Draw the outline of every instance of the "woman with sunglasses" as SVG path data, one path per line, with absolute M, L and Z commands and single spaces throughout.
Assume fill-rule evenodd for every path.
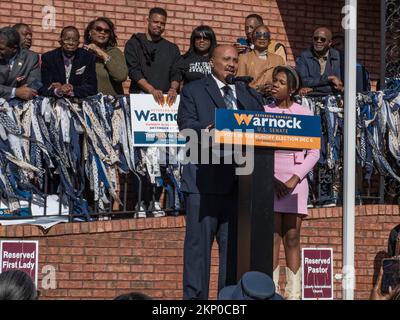
M 113 22 L 109 19 L 105 17 L 99 17 L 89 23 L 84 33 L 84 38 L 85 48 L 96 55 L 96 71 L 98 87 L 98 92 L 108 95 L 116 96 L 124 94 L 123 83 L 127 78 L 128 74 L 128 70 L 123 52 L 117 47 L 117 39 Z M 116 192 L 119 196 L 120 190 L 120 179 L 118 178 Z M 119 210 L 119 203 L 115 201 L 113 203 L 113 210 Z
M 237 76 L 249 76 L 253 78 L 253 80 L 250 84 L 251 87 L 264 94 L 269 94 L 272 86 L 272 74 L 275 67 L 280 65 L 284 65 L 285 63 L 282 57 L 276 54 L 268 52 L 268 47 L 270 43 L 270 32 L 267 26 L 263 25 L 260 25 L 253 31 L 252 36 L 254 46 L 254 50 L 239 56 L 239 60 Z
M 286 260 L 286 277 L 285 298 L 292 300 L 297 300 L 301 298 L 301 269 L 300 232 L 302 219 L 307 216 L 307 209 L 308 189 L 307 174 L 315 165 L 319 159 L 320 152 L 317 148 L 310 150 L 276 150 L 274 157 L 275 168 L 274 171 L 275 188 L 274 197 L 274 231 L 273 278 L 278 290 L 279 274 L 279 262 L 280 246 L 283 241 Z M 298 90 L 300 82 L 298 74 L 292 67 L 286 66 L 278 66 L 273 70 L 271 95 L 275 98 L 275 103 L 264 106 L 266 112 L 283 114 L 313 116 L 312 112 L 307 108 L 295 103 L 293 99 L 294 93 Z
M 111 20 L 105 17 L 100 17 L 90 22 L 84 32 L 84 48 L 96 55 L 96 70 L 98 86 L 98 91 L 107 95 L 124 95 L 123 83 L 127 78 L 128 70 L 123 53 L 117 46 L 114 24 Z
M 183 55 L 183 83 L 185 84 L 191 81 L 201 79 L 211 74 L 211 67 L 209 63 L 210 54 L 217 45 L 216 37 L 214 32 L 212 28 L 206 25 L 202 25 L 195 28 L 192 32 L 190 40 L 190 47 L 188 51 Z

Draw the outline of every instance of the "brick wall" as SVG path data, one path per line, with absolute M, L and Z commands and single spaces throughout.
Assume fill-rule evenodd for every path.
M 82 32 L 89 21 L 99 16 L 107 16 L 115 22 L 119 39 L 119 45 L 122 49 L 125 43 L 133 33 L 145 31 L 145 21 L 149 8 L 156 6 L 164 7 L 168 12 L 169 17 L 165 36 L 178 45 L 183 52 L 188 49 L 189 40 L 192 29 L 199 24 L 207 24 L 214 27 L 219 43 L 231 43 L 244 36 L 244 17 L 251 13 L 258 13 L 264 17 L 266 25 L 270 26 L 274 38 L 282 42 L 287 46 L 290 64 L 294 62 L 294 56 L 310 44 L 312 32 L 317 26 L 328 26 L 335 32 L 341 32 L 341 22 L 342 18 L 341 9 L 346 1 L 340 0 L 323 1 L 317 0 L 292 0 L 288 1 L 238 0 L 210 1 L 194 0 L 171 0 L 149 1 L 116 0 L 112 1 L 100 0 L 75 1 L 43 0 L 13 0 L 0 2 L 0 27 L 22 21 L 32 25 L 34 33 L 33 50 L 42 53 L 58 46 L 59 33 L 62 27 L 68 25 L 75 25 Z M 379 79 L 379 0 L 360 0 L 358 6 L 358 58 L 363 61 L 370 72 L 373 79 Z M 53 5 L 56 9 L 56 30 L 43 30 L 42 25 L 42 10 L 44 5 Z
M 183 242 L 185 229 L 185 218 L 181 217 L 172 217 L 121 220 L 60 224 L 55 226 L 46 233 L 36 226 L 16 226 L 0 227 L 0 240 L 11 239 L 39 240 L 39 288 L 42 292 L 42 299 L 110 299 L 119 294 L 131 291 L 141 291 L 157 299 L 182 299 Z M 382 254 L 387 248 L 387 240 L 390 230 L 400 222 L 399 206 L 369 205 L 356 208 L 356 282 L 355 299 L 367 299 L 378 270 L 375 266 Z M 334 257 L 334 273 L 340 273 L 342 266 L 342 208 L 321 208 L 310 210 L 310 216 L 303 221 L 301 242 L 303 247 L 328 247 L 333 249 Z M 56 270 L 56 289 L 44 290 L 41 285 L 43 276 L 41 270 L 46 265 L 53 265 Z M 215 299 L 216 295 L 218 264 L 218 250 L 214 245 L 211 273 L 210 297 Z M 342 299 L 341 282 L 335 279 L 335 298 Z M 282 267 L 281 274 L 281 284 L 283 288 L 284 272 Z M 281 266 L 284 266 L 284 256 L 281 250 Z

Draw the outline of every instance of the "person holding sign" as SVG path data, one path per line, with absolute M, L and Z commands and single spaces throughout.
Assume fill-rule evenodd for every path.
M 167 94 L 167 101 L 170 106 L 175 102 L 182 77 L 179 67 L 181 64 L 181 56 L 178 46 L 162 37 L 165 30 L 167 19 L 167 13 L 163 8 L 155 7 L 150 10 L 147 20 L 147 32 L 134 34 L 126 44 L 125 49 L 125 56 L 128 69 L 129 78 L 131 79 L 130 93 L 150 93 L 160 105 L 164 105 L 164 98 L 163 94 Z
M 177 45 L 167 40 L 162 36 L 165 30 L 167 22 L 167 11 L 159 7 L 155 7 L 150 9 L 147 19 L 147 28 L 146 33 L 139 33 L 133 34 L 130 40 L 128 40 L 125 46 L 125 57 L 128 68 L 128 74 L 131 81 L 129 93 L 144 93 L 151 94 L 156 102 L 161 106 L 174 104 L 177 98 L 180 84 L 182 77 L 180 66 L 182 65 L 181 60 L 181 55 Z M 163 179 L 158 179 L 159 183 L 155 183 L 149 170 L 149 175 L 142 179 L 144 194 L 144 202 L 139 205 L 140 209 L 137 217 L 145 217 L 146 206 L 153 208 L 155 216 L 162 216 L 166 213 L 161 210 L 163 193 L 161 185 Z M 143 158 L 153 159 L 158 153 L 157 148 L 147 148 L 143 153 Z M 148 168 L 155 167 L 147 160 Z
M 283 239 L 287 266 L 286 269 L 286 276 L 287 284 L 285 290 L 285 296 L 289 299 L 300 299 L 301 295 L 301 287 L 300 283 L 301 277 L 300 229 L 302 220 L 307 214 L 308 183 L 306 177 L 308 172 L 312 169 L 319 159 L 319 150 L 275 150 L 275 191 L 274 200 L 275 222 L 274 240 L 273 275 L 274 281 L 278 288 L 279 274 L 279 259 L 280 245 Z M 292 97 L 294 93 L 299 87 L 299 78 L 296 72 L 292 67 L 286 66 L 277 66 L 273 72 L 273 84 L 271 92 L 276 102 L 272 105 L 268 105 L 264 107 L 266 112 L 286 114 L 312 115 L 310 110 L 294 102 Z

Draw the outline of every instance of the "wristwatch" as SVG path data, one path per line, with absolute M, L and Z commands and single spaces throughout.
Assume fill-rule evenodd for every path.
M 111 56 L 108 56 L 104 61 L 103 63 L 106 65 L 111 59 Z

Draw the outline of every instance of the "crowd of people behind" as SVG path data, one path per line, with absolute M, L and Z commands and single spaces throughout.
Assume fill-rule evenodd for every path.
M 167 40 L 163 36 L 167 21 L 167 13 L 163 8 L 155 7 L 150 10 L 147 19 L 147 30 L 143 33 L 136 33 L 127 41 L 123 52 L 117 47 L 117 37 L 114 23 L 106 17 L 99 17 L 88 24 L 83 35 L 83 46 L 80 46 L 81 35 L 75 26 L 67 26 L 62 29 L 59 41 L 61 46 L 40 56 L 30 50 L 33 36 L 31 26 L 21 23 L 0 29 L 0 98 L 29 100 L 38 95 L 51 97 L 84 98 L 99 93 L 116 96 L 124 94 L 124 83 L 129 77 L 130 81 L 129 93 L 150 93 L 158 103 L 163 104 L 165 95 L 169 104 L 173 103 L 188 83 L 211 76 L 212 70 L 210 59 L 214 50 L 218 45 L 214 30 L 210 26 L 200 25 L 191 32 L 189 49 L 182 56 L 177 45 Z M 286 48 L 283 44 L 274 40 L 269 28 L 259 14 L 249 14 L 244 21 L 245 38 L 240 38 L 233 44 L 239 55 L 237 77 L 246 76 L 253 80 L 248 85 L 255 89 L 265 105 L 271 103 L 272 77 L 275 67 L 287 64 Z M 326 28 L 317 28 L 313 34 L 313 45 L 301 53 L 296 62 L 296 68 L 299 78 L 299 86 L 292 94 L 331 94 L 340 93 L 343 89 L 343 54 L 331 46 L 334 44 L 340 47 L 340 41 L 333 39 L 331 31 Z M 143 178 L 144 200 L 137 217 L 144 217 L 146 207 L 155 209 L 155 215 L 163 213 L 159 201 L 164 190 Z M 118 203 L 114 203 L 114 209 L 118 210 Z
M 106 17 L 97 18 L 88 24 L 83 34 L 84 44 L 80 47 L 81 36 L 77 28 L 68 25 L 62 29 L 59 41 L 60 47 L 45 53 L 41 57 L 30 50 L 33 36 L 31 27 L 23 23 L 0 29 L 0 97 L 8 100 L 16 97 L 27 101 L 37 95 L 60 97 L 64 96 L 82 98 L 100 93 L 108 95 L 124 95 L 123 84 L 129 77 L 131 81 L 129 93 L 151 93 L 155 100 L 162 103 L 164 94 L 168 95 L 168 102 L 173 102 L 183 85 L 211 74 L 209 59 L 217 44 L 216 35 L 211 27 L 203 25 L 196 27 L 191 34 L 189 50 L 181 56 L 178 46 L 162 37 L 166 27 L 167 13 L 163 8 L 152 8 L 149 13 L 146 33 L 136 33 L 126 42 L 124 54 L 118 48 L 114 23 Z M 245 28 L 246 38 L 239 38 L 234 45 L 240 55 L 237 76 L 249 76 L 254 78 L 249 85 L 265 96 L 271 93 L 272 82 L 272 73 L 275 66 L 287 64 L 286 48 L 283 44 L 273 40 L 273 36 L 260 15 L 252 14 L 245 18 Z M 296 68 L 301 80 L 300 94 L 320 93 L 325 94 L 337 93 L 343 90 L 343 52 L 332 48 L 335 44 L 340 49 L 343 39 L 340 34 L 333 38 L 331 31 L 323 27 L 315 30 L 312 37 L 313 45 L 301 53 L 296 62 Z

